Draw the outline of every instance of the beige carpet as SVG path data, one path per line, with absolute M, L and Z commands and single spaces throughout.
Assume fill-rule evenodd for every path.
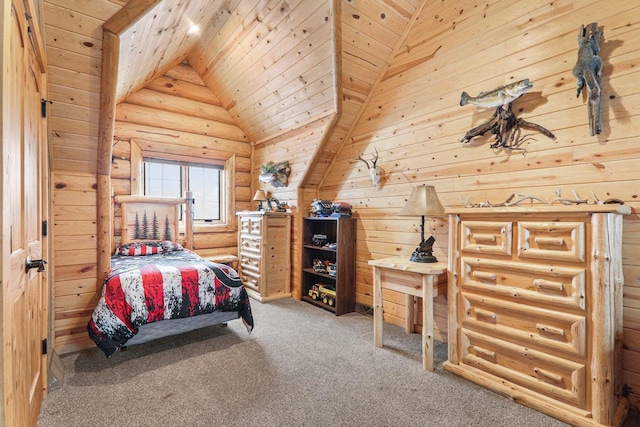
M 225 327 L 213 327 L 137 346 L 115 354 L 108 360 L 97 348 L 63 356 L 65 375 L 62 389 L 51 392 L 43 403 L 38 425 L 42 427 L 63 426 L 327 426 L 536 426 L 561 426 L 565 424 L 455 376 L 443 370 L 441 364 L 446 358 L 446 347 L 442 342 L 436 345 L 435 373 L 424 372 L 421 362 L 421 337 L 417 334 L 405 334 L 402 328 L 385 323 L 385 347 L 381 349 L 373 347 L 372 317 L 354 312 L 340 317 L 306 303 L 288 299 L 262 304 L 251 300 L 257 328 L 249 335 L 239 319 Z

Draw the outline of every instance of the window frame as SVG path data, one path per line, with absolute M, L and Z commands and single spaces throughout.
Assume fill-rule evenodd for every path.
M 201 224 L 219 224 L 223 222 L 225 217 L 224 213 L 225 199 L 226 201 L 225 192 L 226 187 L 223 182 L 226 178 L 224 171 L 224 166 L 204 162 L 200 162 L 188 161 L 190 162 L 171 160 L 154 157 L 149 157 L 145 156 L 143 159 L 143 190 L 146 196 L 147 184 L 147 164 L 161 165 L 163 164 L 180 168 L 179 173 L 180 190 L 179 193 L 183 195 L 188 191 L 195 193 L 195 189 L 189 185 L 192 183 L 191 168 L 208 169 L 218 171 L 220 181 L 218 191 L 219 195 L 218 200 L 219 205 L 217 214 L 218 218 L 193 218 L 194 223 Z M 196 207 L 199 201 L 196 197 Z M 160 196 L 155 194 L 151 194 L 151 196 Z
M 145 158 L 152 158 L 162 160 L 169 160 L 197 164 L 205 164 L 222 166 L 224 173 L 224 182 L 221 189 L 221 193 L 223 194 L 221 210 L 221 218 L 219 222 L 213 223 L 208 223 L 201 220 L 193 223 L 193 234 L 200 233 L 234 231 L 236 226 L 235 205 L 235 175 L 236 163 L 235 154 L 230 154 L 228 158 L 197 158 L 170 153 L 158 152 L 150 150 L 139 150 L 134 172 L 133 152 L 132 154 L 132 172 L 131 176 L 132 184 L 132 191 L 137 191 L 137 194 L 144 195 L 144 180 L 143 171 Z M 179 220 L 180 232 L 184 232 L 185 220 Z M 135 181 L 139 184 L 137 186 L 133 185 Z M 132 150 L 134 145 L 132 140 Z

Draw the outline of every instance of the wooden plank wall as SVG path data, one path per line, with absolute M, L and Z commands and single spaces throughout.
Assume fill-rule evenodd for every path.
M 323 198 L 351 202 L 358 218 L 357 247 L 357 302 L 371 305 L 372 279 L 368 259 L 396 255 L 408 257 L 417 244 L 420 218 L 397 217 L 415 184 L 434 184 L 445 206 L 460 206 L 460 199 L 470 197 L 472 202 L 502 202 L 514 192 L 526 192 L 550 201 L 559 190 L 568 197 L 574 189 L 581 198 L 618 198 L 638 210 L 638 164 L 640 153 L 635 115 L 640 105 L 637 86 L 640 42 L 640 9 L 630 2 L 611 3 L 600 0 L 523 1 L 511 0 L 460 0 L 453 2 L 428 2 L 392 61 L 351 136 L 326 174 L 320 193 Z M 474 95 L 528 77 L 535 87 L 513 104 L 516 116 L 545 127 L 557 135 L 554 141 L 534 131 L 522 146 L 526 151 L 498 151 L 490 149 L 486 137 L 462 146 L 460 139 L 470 129 L 489 119 L 493 112 L 459 104 L 462 90 Z M 624 291 L 625 358 L 623 378 L 630 388 L 632 405 L 640 407 L 640 228 L 636 212 L 625 220 L 623 263 L 626 280 Z M 576 98 L 576 83 L 571 71 L 576 60 L 578 28 L 595 21 L 603 30 L 600 56 L 604 61 L 602 102 L 604 130 L 599 136 L 589 136 L 585 96 Z M 360 152 L 370 152 L 377 148 L 385 175 L 381 190 L 372 189 L 365 170 L 348 160 Z M 447 242 L 446 219 L 428 221 L 428 229 L 436 234 L 436 256 L 446 260 Z M 404 310 L 398 306 L 396 316 L 388 315 L 385 320 L 402 325 Z
M 301 269 L 295 266 L 300 265 L 299 257 L 302 243 L 298 240 L 301 235 L 302 217 L 308 215 L 310 202 L 318 196 L 314 188 L 307 192 L 299 190 L 300 182 L 309 167 L 309 159 L 313 158 L 323 136 L 327 131 L 327 126 L 331 123 L 331 118 L 324 118 L 274 139 L 266 143 L 256 145 L 254 152 L 254 166 L 252 171 L 254 190 L 263 189 L 268 197 L 275 198 L 282 202 L 287 202 L 293 212 L 291 244 L 292 274 L 291 284 L 293 294 L 300 297 Z M 260 173 L 260 166 L 270 161 L 289 161 L 291 171 L 287 187 L 274 187 L 269 184 L 259 183 L 257 178 Z M 255 209 L 256 202 L 252 202 L 252 209 Z
M 391 2 L 380 0 L 350 0 L 341 2 L 340 43 L 340 78 L 342 93 L 339 102 L 341 102 L 341 113 L 333 130 L 312 164 L 308 165 L 309 169 L 303 185 L 308 188 L 317 188 L 322 182 L 329 167 L 361 116 L 364 107 L 369 101 L 372 89 L 377 85 L 388 62 L 403 36 L 421 0 Z M 370 152 L 365 156 L 368 160 Z
M 103 22 L 123 6 L 125 2 L 101 0 L 89 2 L 76 0 L 46 0 L 44 4 L 44 32 L 48 65 L 49 97 L 53 102 L 50 106 L 50 147 L 53 160 L 53 226 L 54 241 L 53 248 L 55 323 L 55 348 L 60 354 L 88 346 L 86 323 L 98 299 L 100 290 L 97 284 L 96 261 L 97 252 L 96 231 L 96 168 L 100 81 L 100 65 Z
M 400 40 L 420 1 L 400 1 L 394 2 L 352 0 L 341 2 L 339 6 L 339 34 L 340 60 L 342 95 L 339 100 L 342 112 L 333 128 L 327 118 L 255 145 L 253 176 L 254 189 L 262 188 L 281 201 L 288 201 L 293 208 L 292 248 L 294 252 L 292 256 L 292 293 L 300 299 L 300 264 L 299 253 L 302 218 L 308 215 L 310 203 L 319 196 L 317 190 L 334 158 L 360 116 L 362 107 L 367 104 L 371 91 L 378 81 L 390 57 Z M 258 182 L 259 166 L 269 161 L 291 161 L 292 174 L 288 188 L 272 188 Z

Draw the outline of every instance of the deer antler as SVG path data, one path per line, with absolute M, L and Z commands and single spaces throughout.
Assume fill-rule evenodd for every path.
M 377 150 L 377 148 L 375 148 L 375 152 L 376 152 L 375 156 L 372 160 L 372 168 L 375 168 L 378 160 L 379 154 Z
M 355 160 L 359 160 L 363 161 L 366 165 L 369 170 L 371 168 L 368 161 L 361 157 L 363 156 L 359 155 L 355 158 Z M 375 167 L 375 164 L 374 165 Z
M 364 162 L 367 166 L 368 169 L 375 169 L 379 156 L 379 154 L 376 147 L 375 149 L 375 155 L 372 155 L 371 166 L 370 166 L 368 161 L 363 158 L 362 155 L 358 155 L 355 159 L 356 160 L 360 160 Z

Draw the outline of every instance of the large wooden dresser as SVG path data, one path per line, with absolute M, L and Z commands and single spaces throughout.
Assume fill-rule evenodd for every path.
M 249 295 L 254 298 L 261 301 L 290 297 L 291 255 L 290 247 L 291 225 L 291 212 L 242 211 L 237 213 L 238 219 L 238 249 L 239 257 L 238 270 Z
M 448 305 L 449 309 L 449 354 L 445 369 L 510 398 L 573 425 L 620 425 L 626 415 L 626 399 L 622 398 L 621 369 L 623 276 L 621 250 L 623 214 L 630 213 L 630 207 L 618 205 L 599 205 L 553 206 L 544 205 L 528 207 L 448 209 L 450 224 Z

